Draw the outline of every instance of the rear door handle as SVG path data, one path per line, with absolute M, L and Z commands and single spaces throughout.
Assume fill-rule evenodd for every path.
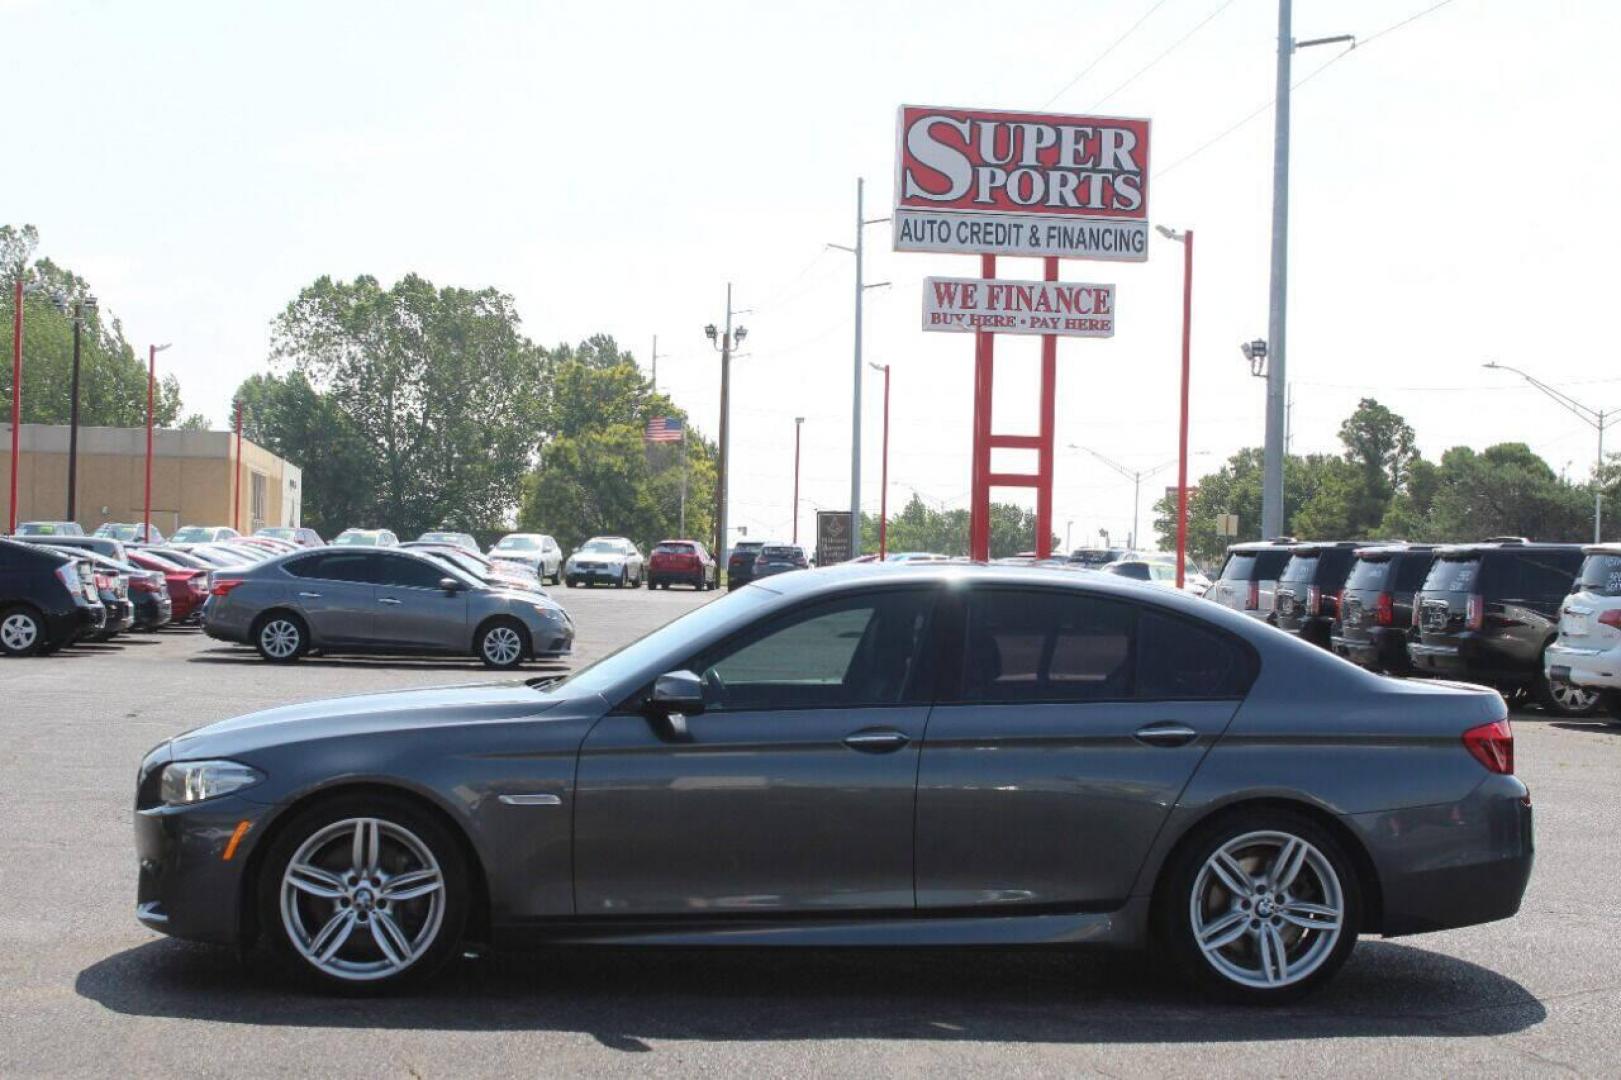
M 890 729 L 861 730 L 849 735 L 844 739 L 844 743 L 851 748 L 859 751 L 871 753 L 885 753 L 897 750 L 910 743 L 910 737 L 901 731 Z
M 1133 734 L 1136 739 L 1148 745 L 1160 747 L 1177 747 L 1185 745 L 1198 737 L 1197 731 L 1183 724 L 1172 722 L 1159 722 L 1141 728 Z
M 397 599 L 389 597 L 384 597 L 379 600 L 380 603 L 390 605 L 398 605 L 402 602 Z
M 297 594 L 300 598 L 312 599 L 317 598 L 321 598 L 322 594 L 317 592 L 302 591 Z

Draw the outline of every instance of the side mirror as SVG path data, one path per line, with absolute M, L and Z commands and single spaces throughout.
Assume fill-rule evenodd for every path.
M 445 593 L 453 594 L 462 590 L 462 583 L 451 577 L 445 577 L 439 580 L 439 586 Z
M 679 670 L 658 676 L 654 683 L 648 711 L 668 726 L 670 733 L 678 739 L 690 738 L 685 717 L 702 713 L 705 707 L 703 685 L 698 676 L 689 671 Z

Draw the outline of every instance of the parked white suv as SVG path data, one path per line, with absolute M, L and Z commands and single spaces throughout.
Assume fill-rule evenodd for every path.
M 1275 589 L 1282 571 L 1289 560 L 1295 541 L 1289 537 L 1276 540 L 1240 543 L 1229 547 L 1226 560 L 1219 576 L 1204 595 L 1208 599 L 1257 619 L 1266 620 L 1273 610 Z
M 551 535 L 533 533 L 510 533 L 500 539 L 487 553 L 490 558 L 519 564 L 529 567 L 543 583 L 557 584 L 561 578 L 563 559 L 561 548 Z
M 1571 595 L 1562 603 L 1557 640 L 1544 651 L 1545 674 L 1550 683 L 1564 682 L 1599 691 L 1611 719 L 1621 723 L 1621 544 L 1584 546 L 1584 561 Z

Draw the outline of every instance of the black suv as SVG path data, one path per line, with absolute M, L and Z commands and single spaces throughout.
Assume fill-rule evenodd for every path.
M 64 554 L 23 543 L 0 539 L 0 655 L 21 656 L 51 653 L 85 635 L 100 629 L 105 623 L 106 611 L 95 599 L 94 584 L 87 582 L 78 561 Z
M 1414 603 L 1413 631 L 1408 650 L 1415 674 L 1454 678 L 1491 685 L 1508 695 L 1528 692 L 1548 711 L 1568 717 L 1593 714 L 1600 700 L 1596 692 L 1549 682 L 1544 675 L 1543 651 L 1556 637 L 1562 602 L 1570 593 L 1584 558 L 1581 545 L 1506 540 L 1441 548 Z
M 1289 559 L 1282 569 L 1274 594 L 1273 612 L 1270 620 L 1275 626 L 1322 648 L 1329 649 L 1332 626 L 1337 615 L 1339 593 L 1353 564 L 1356 550 L 1366 542 L 1360 541 L 1300 543 L 1291 549 Z
M 1331 638 L 1333 652 L 1369 670 L 1394 674 L 1410 674 L 1411 665 L 1407 650 L 1415 594 L 1425 581 L 1437 552 L 1433 545 L 1390 544 L 1357 549 L 1355 561 L 1343 587 Z
M 727 590 L 734 589 L 750 583 L 756 577 L 756 560 L 765 545 L 765 541 L 755 540 L 739 540 L 732 548 L 728 558 L 727 569 Z

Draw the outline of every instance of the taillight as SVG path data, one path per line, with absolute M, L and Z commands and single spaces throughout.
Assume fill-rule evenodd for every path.
M 1514 736 L 1509 722 L 1506 718 L 1470 729 L 1463 734 L 1462 738 L 1466 748 L 1490 772 L 1503 775 L 1512 775 L 1514 771 Z
M 1621 629 L 1621 607 L 1604 611 L 1599 614 L 1596 621 L 1601 624 L 1617 629 Z
M 111 579 L 107 574 L 97 572 L 94 579 L 97 589 L 101 591 L 111 591 L 113 587 Z
M 206 575 L 201 572 L 192 576 L 187 583 L 191 592 L 201 595 L 207 593 Z
M 1312 616 L 1321 615 L 1322 599 L 1322 593 L 1319 587 L 1312 585 L 1308 585 L 1306 593 L 1306 602 L 1307 614 Z
M 64 563 L 56 568 L 55 574 L 67 590 L 70 596 L 76 601 L 84 598 L 83 586 L 78 569 L 73 563 Z
M 1258 580 L 1251 580 L 1248 584 L 1248 590 L 1245 605 L 1245 610 L 1259 610 L 1259 584 Z
M 1377 595 L 1375 603 L 1375 625 L 1388 626 L 1393 625 L 1394 618 L 1393 595 L 1388 592 L 1382 592 Z M 1415 605 L 1415 614 L 1414 623 L 1417 623 L 1416 615 L 1417 609 Z
M 1472 594 L 1467 597 L 1465 623 L 1466 629 L 1473 630 L 1479 630 L 1483 628 L 1484 620 L 1484 597 L 1479 594 Z
M 212 583 L 211 594 L 214 598 L 224 598 L 235 588 L 244 583 L 244 579 L 228 578 L 215 578 Z

